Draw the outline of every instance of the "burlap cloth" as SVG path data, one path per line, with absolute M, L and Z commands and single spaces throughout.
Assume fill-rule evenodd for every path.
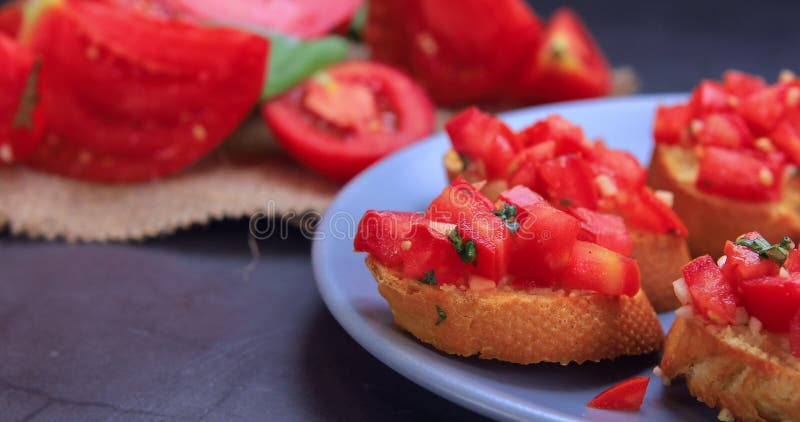
M 180 229 L 221 219 L 250 217 L 254 214 L 276 216 L 291 212 L 297 215 L 310 211 L 323 212 L 332 200 L 339 186 L 309 172 L 295 163 L 281 151 L 258 116 L 253 116 L 221 147 L 204 160 L 178 175 L 151 183 L 122 185 L 105 185 L 82 182 L 35 171 L 22 166 L 0 168 L 0 230 L 7 226 L 12 234 L 49 239 L 63 238 L 68 241 L 131 241 L 168 234 Z M 638 87 L 635 75 L 628 67 L 614 71 L 614 94 L 631 94 Z M 441 109 L 436 116 L 440 126 L 453 112 Z

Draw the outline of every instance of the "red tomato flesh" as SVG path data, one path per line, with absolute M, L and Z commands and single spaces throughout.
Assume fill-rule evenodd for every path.
M 579 240 L 589 241 L 626 256 L 630 255 L 633 248 L 633 242 L 631 236 L 626 227 L 624 221 L 621 217 L 614 215 L 595 212 L 584 208 L 569 208 L 568 211 L 580 221 L 581 230 L 578 236 Z
M 776 262 L 770 259 L 761 258 L 759 254 L 745 246 L 737 245 L 730 241 L 726 241 L 724 251 L 726 258 L 725 265 L 721 268 L 726 279 L 734 283 L 743 280 L 768 276 L 776 276 L 779 272 L 780 268 Z
M 34 58 L 32 54 L 11 39 L 0 33 L 0 61 L 3 65 L 0 69 L 0 130 L 0 166 L 17 162 L 24 160 L 31 155 L 40 143 L 44 127 L 44 109 L 39 101 L 32 104 L 22 104 L 26 101 L 34 100 L 41 88 L 41 84 L 34 85 L 29 88 L 34 90 L 33 98 L 24 98 L 27 86 L 30 82 L 34 68 Z M 39 79 L 32 79 L 33 83 Z
M 23 1 L 13 1 L 0 6 L 0 33 L 12 38 L 17 36 L 22 23 L 22 9 Z
M 539 174 L 553 203 L 568 206 L 576 206 L 593 210 L 597 209 L 598 194 L 592 171 L 587 161 L 577 155 L 566 155 L 545 162 L 540 166 Z
M 587 404 L 587 407 L 600 409 L 636 411 L 640 409 L 644 399 L 650 378 L 642 376 L 637 376 L 619 383 L 603 391 Z
M 514 132 L 500 120 L 493 116 L 481 112 L 475 107 L 471 107 L 452 118 L 445 124 L 445 128 L 450 138 L 454 149 L 465 156 L 471 161 L 481 164 L 486 171 L 485 177 L 490 180 L 505 177 L 509 168 L 509 164 L 520 147 L 519 142 Z
M 280 142 L 292 156 L 311 169 L 335 181 L 346 181 L 377 160 L 402 147 L 410 144 L 432 133 L 434 122 L 433 106 L 423 90 L 400 71 L 382 64 L 364 61 L 353 61 L 337 65 L 263 105 L 262 114 Z
M 693 116 L 697 117 L 701 117 L 711 113 L 720 112 L 728 112 L 731 108 L 730 96 L 724 85 L 716 81 L 704 80 L 695 89 L 689 102 L 689 107 Z
M 698 132 L 694 134 L 697 143 L 701 145 L 711 145 L 735 149 L 748 145 L 753 144 L 753 135 L 742 118 L 735 114 L 731 113 L 710 113 L 698 121 L 702 123 Z
M 591 290 L 604 294 L 634 296 L 640 289 L 640 274 L 638 263 L 634 260 L 596 244 L 579 240 L 575 242 L 571 257 L 562 277 L 562 285 L 567 288 Z
M 680 144 L 684 138 L 690 118 L 690 109 L 688 105 L 679 104 L 671 106 L 659 105 L 656 114 L 654 125 L 654 138 L 656 143 L 669 144 Z
M 750 315 L 756 317 L 768 331 L 785 333 L 789 331 L 791 320 L 800 308 L 800 278 L 794 276 L 789 280 L 778 277 L 764 277 L 753 279 L 742 280 L 738 284 L 744 306 Z
M 743 72 L 734 70 L 730 70 L 723 73 L 723 83 L 727 92 L 739 98 L 743 98 L 763 89 L 766 88 L 767 85 L 763 78 Z
M 706 255 L 695 259 L 684 266 L 682 270 L 684 279 L 688 287 L 694 308 L 702 315 L 715 321 L 721 321 L 732 323 L 736 322 L 736 308 L 738 304 L 738 299 L 734 288 L 724 276 L 721 270 L 710 256 Z
M 705 147 L 700 159 L 697 186 L 701 191 L 738 199 L 756 201 L 774 201 L 779 199 L 783 176 L 783 166 L 774 166 L 745 151 L 739 150 L 733 150 L 716 147 Z

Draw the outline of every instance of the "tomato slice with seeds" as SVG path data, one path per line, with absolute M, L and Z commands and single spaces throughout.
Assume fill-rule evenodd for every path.
M 42 80 L 48 88 L 42 92 L 42 102 L 48 110 L 59 110 L 48 117 L 49 138 L 29 161 L 34 167 L 78 178 L 107 182 L 141 181 L 172 174 L 195 162 L 231 134 L 252 109 L 259 97 L 264 80 L 268 43 L 263 38 L 237 30 L 221 28 L 205 28 L 181 21 L 157 17 L 104 2 L 76 2 L 56 1 L 42 13 L 29 32 L 26 42 L 42 59 Z
M 587 404 L 587 407 L 600 409 L 636 411 L 640 409 L 644 399 L 650 378 L 642 376 L 637 376 L 619 383 L 603 391 Z
M 333 180 L 346 181 L 380 158 L 431 133 L 434 125 L 434 108 L 424 91 L 413 81 L 401 72 L 389 66 L 369 61 L 352 61 L 335 66 L 263 105 L 261 113 L 280 142 L 292 156 L 311 169 Z
M 0 165 L 9 164 L 23 160 L 30 156 L 39 144 L 44 130 L 44 109 L 40 102 L 36 101 L 37 94 L 41 89 L 33 55 L 11 39 L 0 33 L 0 63 L 4 63 L 0 69 L 0 135 Z

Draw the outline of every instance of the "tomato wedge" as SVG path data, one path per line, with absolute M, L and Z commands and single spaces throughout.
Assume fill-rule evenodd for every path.
M 521 84 L 518 93 L 526 99 L 541 102 L 560 101 L 603 96 L 609 93 L 611 86 L 611 71 L 601 50 L 582 21 L 575 12 L 568 8 L 561 8 L 549 19 L 543 42 L 524 67 Z
M 325 35 L 350 18 L 364 0 L 293 0 L 289 1 L 281 0 L 151 0 L 174 13 L 191 17 L 202 22 L 221 22 L 254 27 L 303 38 L 311 38 Z
M 40 142 L 44 128 L 44 109 L 36 99 L 40 90 L 39 81 L 33 55 L 11 39 L 0 33 L 0 87 L 0 153 L 0 165 L 9 164 L 25 159 L 32 154 Z
M 44 11 L 27 33 L 26 42 L 42 59 L 42 80 L 48 88 L 42 92 L 42 101 L 50 113 L 48 117 L 49 138 L 31 159 L 30 164 L 37 168 L 78 178 L 107 182 L 142 181 L 172 174 L 195 162 L 231 134 L 256 104 L 263 84 L 268 44 L 263 38 L 236 30 L 221 28 L 206 28 L 179 21 L 156 17 L 106 2 L 56 1 Z
M 353 61 L 337 65 L 263 105 L 262 115 L 279 140 L 292 156 L 313 170 L 333 180 L 346 181 L 380 158 L 431 133 L 434 125 L 434 106 L 420 87 L 401 72 L 389 66 L 369 61 Z
M 603 391 L 587 404 L 587 407 L 600 409 L 636 411 L 640 409 L 644 399 L 650 378 L 642 376 L 637 376 L 619 383 Z

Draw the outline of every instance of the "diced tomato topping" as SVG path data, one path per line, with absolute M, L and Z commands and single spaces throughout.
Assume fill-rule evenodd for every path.
M 380 211 L 369 210 L 362 218 L 359 224 L 354 242 L 355 251 L 368 252 L 387 266 L 396 266 L 402 264 L 402 253 L 401 242 L 411 237 L 412 230 L 425 219 L 418 213 L 408 212 Z
M 509 177 L 508 175 L 509 186 L 521 185 L 536 189 L 538 178 L 538 169 L 542 162 L 555 158 L 556 143 L 552 140 L 548 140 L 526 148 L 519 152 L 511 162 L 509 166 Z
M 800 128 L 790 120 L 787 119 L 778 124 L 772 132 L 769 138 L 780 150 L 784 152 L 789 160 L 795 164 L 800 164 Z
M 785 262 L 784 263 L 784 267 L 787 271 L 791 273 L 795 273 L 800 272 L 800 250 L 796 249 L 790 250 L 790 252 Z
M 455 116 L 445 124 L 445 128 L 451 140 L 454 149 L 459 153 L 464 155 L 473 162 L 480 162 L 485 166 L 486 172 L 485 177 L 491 180 L 505 177 L 510 164 L 519 148 L 519 142 L 514 132 L 500 120 L 493 116 L 481 112 L 475 107 L 471 107 Z
M 635 191 L 644 187 L 646 182 L 646 171 L 633 154 L 627 151 L 612 149 L 607 147 L 604 142 L 597 142 L 592 155 L 591 164 L 595 174 L 605 174 L 611 177 L 616 183 L 618 187 L 626 190 Z
M 688 236 L 688 231 L 686 227 L 671 207 L 658 199 L 650 189 L 645 187 L 639 191 L 624 195 L 618 195 L 616 199 L 618 211 L 625 219 L 628 224 L 639 229 L 656 233 L 671 233 L 683 237 Z
M 800 308 L 800 278 L 785 279 L 778 277 L 762 277 L 754 279 L 743 280 L 739 282 L 739 288 L 744 306 L 750 315 L 759 319 L 767 330 L 775 332 L 788 332 L 791 320 Z
M 759 254 L 745 246 L 737 245 L 730 241 L 726 241 L 724 251 L 726 258 L 725 265 L 721 268 L 726 279 L 734 283 L 742 280 L 767 276 L 776 276 L 779 272 L 780 268 L 776 262 L 770 259 L 761 258 Z
M 724 85 L 716 81 L 704 80 L 695 89 L 689 102 L 689 106 L 693 116 L 699 117 L 716 112 L 725 112 L 731 110 L 730 97 Z
M 546 187 L 547 192 L 553 203 L 568 206 L 578 206 L 593 210 L 597 209 L 598 194 L 593 175 L 588 163 L 581 156 L 574 155 L 561 156 L 545 162 L 540 166 L 539 173 Z
M 699 173 L 697 181 L 697 188 L 705 192 L 712 193 L 743 200 L 762 201 L 773 201 L 779 199 L 783 176 L 783 166 L 774 166 L 746 151 L 725 149 L 717 147 L 707 147 L 703 149 L 699 167 Z
M 516 186 L 501 193 L 498 202 L 504 202 L 518 207 L 518 216 L 523 215 L 530 207 L 542 205 L 547 205 L 545 199 L 540 195 L 529 188 L 522 186 Z
M 486 211 L 490 211 L 494 210 L 494 204 L 473 185 L 466 181 L 463 177 L 459 176 L 452 181 L 450 186 L 446 187 L 437 198 L 432 201 L 425 213 L 425 217 L 431 220 L 455 224 L 461 219 L 471 218 L 474 209 L 482 209 Z
M 763 89 L 767 86 L 766 82 L 761 77 L 743 72 L 734 70 L 730 70 L 723 73 L 723 83 L 728 93 L 739 98 L 743 98 Z
M 583 131 L 580 127 L 568 121 L 559 115 L 549 115 L 548 117 L 535 123 L 519 132 L 518 136 L 522 145 L 527 147 L 549 141 L 554 141 L 556 148 L 555 155 L 560 155 L 579 152 L 586 152 L 592 150 L 592 144 L 586 141 Z
M 635 411 L 640 409 L 644 399 L 650 378 L 642 376 L 637 376 L 619 383 L 603 391 L 587 404 L 586 406 L 599 409 Z
M 578 239 L 592 242 L 628 257 L 633 249 L 633 242 L 622 218 L 616 215 L 600 213 L 583 208 L 568 208 L 569 212 L 581 221 L 581 230 L 578 236 Z
M 792 319 L 790 326 L 789 338 L 790 346 L 790 350 L 793 356 L 800 358 L 800 311 L 799 309 Z
M 579 240 L 575 242 L 571 257 L 562 277 L 562 283 L 566 288 L 585 289 L 611 295 L 622 295 L 633 296 L 640 290 L 640 274 L 638 265 L 636 261 L 596 244 Z
M 702 315 L 715 321 L 720 320 L 733 324 L 736 320 L 736 310 L 738 299 L 735 290 L 729 281 L 725 279 L 721 270 L 710 256 L 706 255 L 695 259 L 684 266 L 682 272 L 690 293 L 694 307 Z
M 774 85 L 754 93 L 742 99 L 737 109 L 739 114 L 743 117 L 746 122 L 759 132 L 769 132 L 776 126 L 784 115 L 786 110 L 783 100 L 785 91 L 785 87 L 778 85 Z
M 677 144 L 682 141 L 686 132 L 690 119 L 690 109 L 688 105 L 679 104 L 671 106 L 660 105 L 657 110 L 654 125 L 654 138 L 657 143 L 670 144 Z
M 711 145 L 736 149 L 753 143 L 753 136 L 743 119 L 737 115 L 732 113 L 712 113 L 707 115 L 698 121 L 702 123 L 696 133 L 692 133 L 699 145 Z

